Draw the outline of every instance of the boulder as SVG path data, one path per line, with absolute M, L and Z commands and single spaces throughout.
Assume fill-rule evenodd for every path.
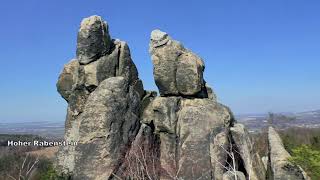
M 204 65 L 202 59 L 190 51 L 184 48 L 180 42 L 174 40 L 166 33 L 159 30 L 154 30 L 151 34 L 150 46 L 149 51 L 150 52 L 154 67 L 154 76 L 157 87 L 158 85 L 159 91 L 161 96 L 175 95 L 192 96 L 197 96 L 201 91 L 205 89 L 203 77 Z
M 80 28 L 78 33 L 77 48 L 77 59 L 79 60 L 80 64 L 87 64 L 94 61 L 98 59 L 102 56 L 108 53 L 112 47 L 112 42 L 109 33 L 108 28 L 108 24 L 99 16 L 94 15 L 89 17 L 82 20 Z
M 284 147 L 281 139 L 279 135 L 274 129 L 273 127 L 269 127 L 268 134 L 269 160 L 272 172 L 273 178 L 272 176 L 273 179 L 282 180 L 303 180 L 310 179 L 306 174 L 301 167 L 298 166 L 293 164 L 288 160 L 290 156 L 290 154 L 286 151 Z
M 74 85 L 76 84 L 78 75 L 79 67 L 79 63 L 77 59 L 74 59 L 64 66 L 63 70 L 59 76 L 59 78 L 57 84 L 57 90 L 63 98 L 67 101 L 69 101 L 69 97 L 72 93 Z
M 188 96 L 189 95 L 191 96 L 196 94 L 202 90 L 204 82 L 203 83 L 203 78 L 204 64 L 201 58 L 194 54 L 190 52 L 188 52 L 181 54 L 177 59 L 177 63 L 176 78 L 177 88 L 180 94 Z

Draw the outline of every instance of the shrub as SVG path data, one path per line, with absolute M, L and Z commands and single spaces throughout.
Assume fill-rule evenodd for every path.
M 292 149 L 292 156 L 290 159 L 291 162 L 297 165 L 300 165 L 307 173 L 311 178 L 316 180 L 320 179 L 320 151 L 312 149 L 310 146 L 306 145 L 302 145 Z

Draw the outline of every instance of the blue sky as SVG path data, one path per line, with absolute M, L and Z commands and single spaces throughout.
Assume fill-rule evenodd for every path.
M 154 29 L 158 28 L 169 33 L 172 37 L 182 42 L 187 48 L 191 49 L 204 59 L 206 64 L 205 79 L 213 87 L 220 101 L 231 107 L 236 114 L 243 113 L 261 113 L 269 111 L 302 111 L 320 108 L 320 20 L 320 1 L 316 0 L 303 1 L 299 0 L 270 0 L 266 1 L 242 0 L 233 1 L 229 0 L 208 0 L 204 1 L 194 0 L 163 0 L 159 1 L 147 0 L 130 1 L 102 0 L 81 1 L 77 0 L 57 0 L 53 1 L 33 0 L 23 1 L 11 0 L 1 2 L 0 11 L 1 22 L 0 27 L 0 100 L 0 121 L 39 121 L 46 120 L 63 121 L 65 117 L 66 104 L 56 91 L 55 84 L 63 65 L 75 56 L 76 40 L 77 33 L 81 19 L 88 16 L 96 14 L 102 16 L 109 24 L 112 37 L 128 41 L 132 55 L 144 83 L 145 89 L 156 89 L 152 74 L 152 66 L 148 48 L 150 32 Z

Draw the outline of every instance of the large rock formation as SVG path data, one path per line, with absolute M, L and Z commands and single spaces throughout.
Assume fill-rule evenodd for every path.
M 290 154 L 286 151 L 284 147 L 281 139 L 277 132 L 275 131 L 273 127 L 269 127 L 268 135 L 269 151 L 269 164 L 271 168 L 272 179 L 279 180 L 305 180 L 310 179 L 302 169 L 302 168 L 296 165 L 292 164 L 289 160 Z
M 111 39 L 107 24 L 98 16 L 92 16 L 83 20 L 78 33 L 77 52 L 77 57 L 65 65 L 57 84 L 57 90 L 68 103 L 66 122 L 65 140 L 78 142 L 76 146 L 66 146 L 60 148 L 56 164 L 61 173 L 67 174 L 74 180 L 127 179 L 179 179 L 190 180 L 197 179 L 201 180 L 212 179 L 218 180 L 229 179 L 241 179 L 262 180 L 266 178 L 266 170 L 258 154 L 253 151 L 253 146 L 248 134 L 243 125 L 237 124 L 230 109 L 217 102 L 216 95 L 203 78 L 204 62 L 199 56 L 187 49 L 179 42 L 171 38 L 167 33 L 157 30 L 151 32 L 150 51 L 154 67 L 154 76 L 156 84 L 159 88 L 160 96 L 155 92 L 144 90 L 136 68 L 131 58 L 128 45 L 123 41 Z
M 78 34 L 77 58 L 66 64 L 59 78 L 57 85 L 58 91 L 68 103 L 68 107 L 65 130 L 65 140 L 69 142 L 74 141 L 78 142 L 78 146 L 69 146 L 61 147 L 58 155 L 57 166 L 63 173 L 70 174 L 76 179 L 103 179 L 112 175 L 121 164 L 122 159 L 134 138 L 139 130 L 139 124 L 140 102 L 144 94 L 142 83 L 139 79 L 137 70 L 131 59 L 130 52 L 128 46 L 125 42 L 118 40 L 111 40 L 108 31 L 107 23 L 103 21 L 100 16 L 92 16 L 83 20 Z

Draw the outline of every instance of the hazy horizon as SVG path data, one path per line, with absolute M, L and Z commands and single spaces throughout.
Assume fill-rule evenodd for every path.
M 47 2 L 38 0 L 22 1 L 13 0 L 9 2 L 3 2 L 0 8 L 0 14 L 3 18 L 0 30 L 0 57 L 2 64 L 0 71 L 0 98 L 4 101 L 0 105 L 0 122 L 17 121 L 64 121 L 66 112 L 66 103 L 56 91 L 55 85 L 63 66 L 75 56 L 77 32 L 82 19 L 95 14 L 102 16 L 108 23 L 111 36 L 128 42 L 133 59 L 139 71 L 139 75 L 142 80 L 146 90 L 156 90 L 152 72 L 152 64 L 148 49 L 150 31 L 158 28 L 166 32 L 203 58 L 206 64 L 205 79 L 209 85 L 213 87 L 219 101 L 229 106 L 235 114 L 265 113 L 270 111 L 277 112 L 300 112 L 320 109 L 320 60 L 320 13 L 318 9 L 320 2 L 316 1 L 278 1 L 274 0 L 263 2 L 241 1 L 243 2 L 209 1 L 164 1 L 158 4 L 145 0 L 134 2 L 102 1 L 82 3 L 76 0 Z

